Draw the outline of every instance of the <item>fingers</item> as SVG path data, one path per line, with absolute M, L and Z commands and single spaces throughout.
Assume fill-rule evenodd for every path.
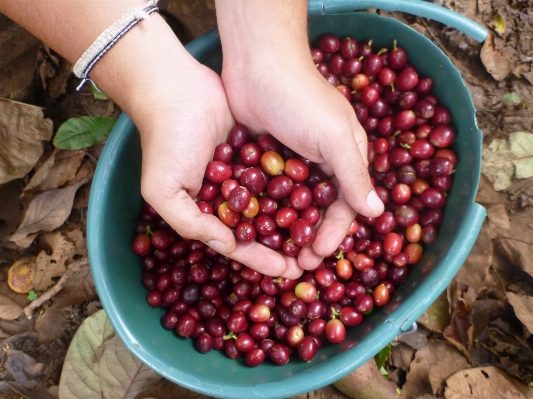
M 236 243 L 234 236 L 230 229 L 214 216 L 202 213 L 189 195 L 184 191 L 179 191 L 172 199 L 163 201 L 157 199 L 149 201 L 163 218 L 173 227 L 180 236 L 187 238 L 200 240 L 221 254 L 242 263 L 247 266 L 264 274 L 275 277 L 279 276 L 294 279 L 300 277 L 303 272 L 296 259 L 284 256 L 256 242 L 248 243 Z
M 233 251 L 223 254 L 235 260 L 236 260 L 253 269 L 263 274 L 275 277 L 281 276 L 291 279 L 295 279 L 301 276 L 303 270 L 297 263 L 296 259 L 284 256 L 269 248 L 257 242 L 255 241 L 248 243 L 237 242 L 235 249 Z
M 330 256 L 338 247 L 346 235 L 356 215 L 356 213 L 350 205 L 346 202 L 344 198 L 339 198 L 330 205 L 326 211 L 322 222 L 317 232 L 316 238 L 312 246 L 313 251 L 319 256 L 324 257 Z
M 349 137 L 345 140 L 327 140 L 321 151 L 327 164 L 329 164 L 338 180 L 342 194 L 348 204 L 357 212 L 369 217 L 378 217 L 383 211 L 385 207 L 377 195 L 371 183 L 366 164 L 366 145 L 362 144 L 358 146 L 352 134 L 348 136 L 340 134 L 340 138 Z M 363 147 L 365 158 L 361 153 L 360 148 Z
M 196 239 L 206 243 L 219 252 L 226 253 L 234 251 L 235 247 L 235 239 L 230 229 L 226 226 L 215 216 L 202 213 L 196 204 L 188 194 L 183 190 L 178 191 L 175 195 L 166 197 L 153 195 L 158 192 L 150 188 L 142 194 L 153 207 L 154 207 L 164 220 L 174 228 L 178 234 L 185 238 Z
M 298 258 L 298 263 L 303 269 L 310 270 L 314 270 L 322 262 L 323 258 L 330 256 L 335 252 L 342 241 L 345 237 L 356 214 L 354 210 L 343 198 L 339 198 L 332 204 L 328 208 L 318 229 L 316 238 L 311 247 L 302 248 Z

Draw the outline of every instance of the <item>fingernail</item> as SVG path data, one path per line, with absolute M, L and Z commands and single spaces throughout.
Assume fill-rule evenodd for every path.
M 382 210 L 384 206 L 382 202 L 375 191 L 376 190 L 371 190 L 367 196 L 367 204 L 370 209 L 374 211 L 378 211 Z
M 227 252 L 227 248 L 225 244 L 219 241 L 215 240 L 211 240 L 207 242 L 208 245 L 216 251 L 220 253 L 225 253 Z

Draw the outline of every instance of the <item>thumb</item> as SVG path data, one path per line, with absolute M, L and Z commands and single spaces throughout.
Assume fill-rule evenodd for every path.
M 340 135 L 337 137 L 350 137 L 346 140 L 328 140 L 325 145 L 322 152 L 325 161 L 331 168 L 338 181 L 340 189 L 345 200 L 356 212 L 368 217 L 378 217 L 384 210 L 384 206 L 373 187 L 370 178 L 366 164 L 366 154 L 362 155 L 359 148 L 366 148 L 366 145 L 358 145 L 353 133 L 349 135 Z M 357 137 L 367 137 L 364 131 L 361 132 L 355 131 Z M 362 128 L 353 128 L 357 130 Z

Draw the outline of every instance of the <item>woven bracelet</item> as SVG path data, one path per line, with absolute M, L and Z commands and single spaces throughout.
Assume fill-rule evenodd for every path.
M 142 20 L 146 19 L 154 12 L 160 10 L 156 7 L 158 0 L 148 0 L 148 4 L 142 8 L 135 8 L 131 9 L 125 13 L 114 23 L 101 34 L 97 38 L 89 48 L 83 54 L 73 67 L 73 71 L 76 76 L 82 80 L 77 89 L 78 91 L 89 80 L 97 90 L 100 91 L 94 83 L 89 77 L 90 72 L 95 65 L 105 54 L 122 37 Z

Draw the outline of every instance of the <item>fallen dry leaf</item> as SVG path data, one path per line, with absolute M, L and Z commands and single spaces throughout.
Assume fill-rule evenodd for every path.
M 171 382 L 165 379 L 161 379 L 158 383 L 138 394 L 134 399 L 177 399 L 175 398 L 184 399 L 211 399 L 213 398 L 187 389 Z M 342 397 L 339 399 L 343 399 Z
M 487 329 L 492 321 L 503 317 L 512 313 L 512 310 L 507 302 L 495 299 L 484 299 L 475 301 L 472 305 L 472 311 L 473 335 L 474 341 L 478 340 L 479 336 Z
M 487 208 L 493 205 L 506 202 L 504 195 L 495 190 L 492 184 L 488 178 L 483 174 L 481 174 L 480 182 L 476 196 L 475 201 L 481 205 Z
M 75 273 L 71 275 L 69 279 L 65 285 L 54 297 L 52 306 L 58 309 L 62 309 L 71 306 L 76 306 L 91 300 L 94 300 L 97 296 L 93 278 L 89 264 L 86 264 Z
M 15 242 L 25 238 L 30 234 L 42 231 L 51 231 L 62 225 L 71 213 L 72 205 L 76 191 L 83 184 L 87 181 L 82 181 L 72 186 L 48 191 L 40 194 L 33 198 L 26 211 L 23 219 L 17 230 L 8 240 Z
M 438 395 L 442 395 L 444 391 L 446 379 L 452 375 L 468 366 L 466 359 L 454 346 L 445 341 L 429 341 L 425 347 L 417 351 L 414 359 L 407 374 L 406 382 L 402 388 L 402 396 L 409 398 L 415 398 L 426 393 Z
M 533 390 L 525 385 L 520 383 L 507 375 L 496 367 L 490 366 L 459 371 L 448 379 L 445 394 L 445 399 L 464 399 L 468 398 L 475 399 L 533 399 Z
M 58 55 L 46 46 L 42 46 L 39 59 L 39 64 L 38 68 L 43 88 L 47 90 L 51 98 L 55 99 L 66 92 L 67 81 L 72 69 L 72 65 L 66 60 Z
M 415 349 L 408 345 L 400 342 L 400 343 L 393 345 L 391 350 L 390 361 L 393 366 L 401 369 L 405 371 L 408 371 L 410 365 L 415 355 Z
M 533 277 L 533 209 L 529 209 L 525 211 L 515 214 L 510 217 L 511 228 L 508 237 L 501 237 L 496 240 L 498 250 L 515 266 L 526 272 Z
M 133 399 L 140 393 L 158 382 L 162 377 L 153 370 L 144 364 L 130 352 L 117 335 L 105 343 L 105 348 L 99 363 L 99 370 L 101 386 L 103 397 L 108 397 L 115 394 L 117 398 Z
M 453 305 L 452 318 L 449 326 L 443 332 L 443 336 L 466 356 L 468 356 L 468 350 L 472 347 L 473 339 L 473 325 L 471 317 L 471 307 L 462 299 L 458 299 Z
M 87 180 L 93 177 L 96 166 L 95 162 L 86 157 L 81 164 L 76 173 L 74 177 L 70 180 L 65 183 L 68 185 L 73 185 L 81 181 Z
M 505 189 L 512 184 L 512 178 L 515 172 L 515 168 L 512 162 L 516 157 L 510 149 L 510 145 L 507 140 L 495 139 L 487 146 L 483 145 L 482 152 L 482 171 L 492 184 L 495 190 L 500 191 Z
M 355 370 L 333 383 L 333 386 L 346 395 L 352 398 L 361 398 L 388 399 L 399 398 L 395 385 L 383 377 L 378 369 L 374 358 L 371 359 Z
M 36 257 L 32 256 L 27 256 L 18 260 L 10 266 L 8 273 L 8 277 L 7 281 L 9 288 L 15 292 L 25 294 L 32 290 L 34 286 L 33 282 L 35 274 L 35 263 Z
M 511 227 L 509 218 L 506 210 L 504 204 L 496 204 L 487 209 L 488 230 L 492 239 L 496 238 L 500 236 L 504 236 L 508 235 Z
M 419 318 L 417 322 L 423 325 L 430 330 L 438 333 L 442 333 L 446 327 L 450 324 L 451 319 L 450 308 L 448 300 L 446 291 L 444 291 L 426 310 Z
M 44 118 L 42 109 L 38 107 L 26 104 L 0 99 L 0 152 L 2 155 L 0 158 L 0 183 L 5 183 L 18 178 L 24 177 L 34 166 L 44 151 L 42 140 L 49 141 L 53 133 L 53 125 L 51 120 Z
M 533 297 L 529 296 L 521 295 L 516 294 L 512 292 L 507 292 L 507 296 L 510 303 L 514 309 L 516 317 L 523 323 L 530 333 L 533 333 Z
M 27 294 L 17 293 L 15 291 L 11 290 L 7 284 L 0 284 L 0 295 L 4 295 L 12 300 L 17 304 L 22 307 L 25 307 L 30 302 L 27 296 Z
M 62 230 L 61 233 L 74 244 L 76 253 L 77 255 L 86 256 L 87 254 L 87 242 L 83 232 L 85 230 L 83 226 L 70 225 L 68 229 Z
M 20 26 L 3 15 L 0 15 L 0 25 L 2 28 L 0 31 L 0 53 L 2 56 L 0 59 L 0 97 L 4 97 L 23 89 L 30 85 L 34 76 L 36 59 L 40 44 L 36 38 Z
M 322 388 L 292 397 L 289 399 L 350 399 L 350 397 L 342 393 L 337 389 L 331 385 L 329 385 Z M 209 398 L 205 396 L 200 399 L 206 399 Z M 192 396 L 189 398 L 192 399 L 196 397 Z
M 470 253 L 462 266 L 458 272 L 454 280 L 463 284 L 467 287 L 467 291 L 462 295 L 467 304 L 472 304 L 476 299 L 481 291 L 494 284 L 489 271 L 493 256 L 493 246 L 488 224 L 485 221 Z
M 24 189 L 25 192 L 32 190 L 44 181 L 53 166 L 55 161 L 55 157 L 57 150 L 51 144 L 46 147 L 45 151 L 40 158 L 36 164 L 33 170 L 33 174 L 31 178 Z
M 131 354 L 115 333 L 104 311 L 102 310 L 85 319 L 76 333 L 69 347 L 63 367 L 59 389 L 61 398 L 78 398 L 82 399 L 101 398 L 116 398 L 133 399 L 141 392 L 158 382 L 162 378 Z
M 39 344 L 52 342 L 59 338 L 64 334 L 65 326 L 67 319 L 64 312 L 53 307 L 49 307 L 41 314 L 36 318 L 35 325 L 35 330 L 38 334 L 38 340 Z
M 54 284 L 53 278 L 61 276 L 66 271 L 66 263 L 75 253 L 75 245 L 71 242 L 59 232 L 47 233 L 42 235 L 41 239 L 51 252 L 51 255 L 44 250 L 39 253 L 35 262 L 35 274 L 33 282 L 34 289 L 37 291 L 43 291 Z
M 488 72 L 498 81 L 504 80 L 509 74 L 511 70 L 511 64 L 509 59 L 503 54 L 495 48 L 494 41 L 494 37 L 489 30 L 489 34 L 486 38 L 480 53 L 480 58 Z
M 0 197 L 2 202 L 2 206 L 0 206 L 0 241 L 2 241 L 13 233 L 20 222 L 22 215 L 23 206 L 20 200 L 20 195 L 24 185 L 22 179 L 17 179 L 8 183 L 0 185 Z
M 85 155 L 85 153 L 80 150 L 56 150 L 54 157 L 54 162 L 45 178 L 38 184 L 31 188 L 32 191 L 45 191 L 55 189 L 60 187 L 75 177 Z M 27 187 L 24 191 L 28 191 Z
M 7 380 L 12 380 L 26 388 L 31 389 L 35 387 L 38 383 L 39 378 L 43 368 L 43 364 L 36 362 L 34 358 L 19 350 L 13 349 L 6 349 L 5 352 L 6 358 L 3 365 L 8 374 Z
M 10 320 L 14 320 L 18 318 L 23 312 L 23 308 L 8 297 L 0 293 L 0 319 Z

